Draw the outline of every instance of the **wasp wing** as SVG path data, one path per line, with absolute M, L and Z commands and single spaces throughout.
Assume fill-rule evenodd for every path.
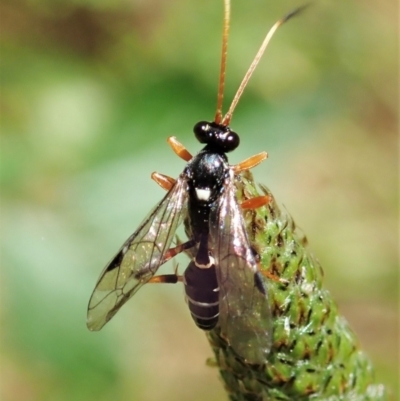
M 135 232 L 129 237 L 115 256 L 109 263 L 102 272 L 90 299 L 88 308 L 87 325 L 90 330 L 100 330 L 117 312 L 124 303 L 144 284 L 152 278 L 162 263 L 165 255 L 170 246 L 177 228 L 181 221 L 182 213 L 186 207 L 187 194 L 185 178 L 180 177 L 163 199 L 150 213 Z
M 236 352 L 240 356 L 250 363 L 260 364 L 265 363 L 271 346 L 272 336 L 272 322 L 267 290 L 251 249 L 245 227 L 242 212 L 236 198 L 236 189 L 233 177 L 229 177 L 226 182 L 224 193 L 221 197 L 219 206 L 211 217 L 210 231 L 212 250 L 213 255 L 216 261 L 217 273 L 220 291 L 220 309 L 219 324 L 222 336 Z

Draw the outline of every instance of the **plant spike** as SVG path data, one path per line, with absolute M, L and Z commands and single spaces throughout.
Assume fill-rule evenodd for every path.
M 268 359 L 264 365 L 253 365 L 248 363 L 235 352 L 219 333 L 218 327 L 207 334 L 208 339 L 215 355 L 215 363 L 219 368 L 222 378 L 231 401 L 315 401 L 380 401 L 388 399 L 385 387 L 375 382 L 372 363 L 359 347 L 357 339 L 346 321 L 339 313 L 330 293 L 322 287 L 323 272 L 319 263 L 308 249 L 306 238 L 297 233 L 295 224 L 291 217 L 281 212 L 269 190 L 261 185 L 262 195 L 267 195 L 271 200 L 267 206 L 243 211 L 247 231 L 251 245 L 260 257 L 260 269 L 266 279 L 272 311 L 273 325 L 273 343 Z M 248 170 L 240 174 L 237 184 L 237 195 L 239 203 L 260 195 Z

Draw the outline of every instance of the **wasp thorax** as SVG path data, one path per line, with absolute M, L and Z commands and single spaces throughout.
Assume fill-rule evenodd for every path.
M 240 142 L 240 139 L 237 133 L 231 131 L 229 127 L 212 122 L 201 121 L 194 126 L 194 132 L 197 139 L 200 143 L 204 143 L 217 152 L 222 152 L 224 153 L 229 152 L 237 148 Z
M 200 202 L 211 203 L 216 200 L 222 191 L 224 182 L 228 173 L 226 162 L 226 156 L 220 154 L 216 152 L 211 152 L 207 150 L 203 150 L 193 158 L 188 167 L 186 173 L 188 178 L 189 190 L 193 198 Z

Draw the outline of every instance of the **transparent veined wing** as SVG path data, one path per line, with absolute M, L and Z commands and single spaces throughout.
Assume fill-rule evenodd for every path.
M 210 243 L 213 255 L 216 261 L 217 274 L 220 290 L 220 311 L 219 322 L 221 334 L 235 351 L 239 355 L 249 363 L 260 364 L 265 363 L 271 346 L 272 338 L 272 326 L 271 313 L 267 291 L 250 246 L 243 219 L 242 212 L 236 198 L 236 190 L 234 179 L 230 177 L 226 184 L 224 193 L 221 197 L 219 206 L 211 217 L 210 232 Z
M 177 228 L 181 221 L 182 214 L 187 206 L 187 186 L 185 177 L 180 177 L 175 184 L 162 200 L 149 214 L 136 231 L 127 240 L 115 256 L 105 268 L 101 274 L 89 302 L 87 320 L 87 325 L 90 330 L 100 330 L 117 312 L 124 303 L 134 295 L 139 288 L 153 277 L 162 263 L 165 255 L 170 246 Z

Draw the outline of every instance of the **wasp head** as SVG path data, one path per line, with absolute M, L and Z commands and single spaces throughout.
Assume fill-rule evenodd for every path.
M 229 126 L 226 126 L 212 122 L 201 121 L 197 123 L 194 127 L 194 132 L 197 139 L 200 143 L 204 143 L 209 150 L 212 150 L 218 153 L 226 153 L 231 151 L 237 148 L 240 142 L 240 139 L 238 134 L 230 130 Z

